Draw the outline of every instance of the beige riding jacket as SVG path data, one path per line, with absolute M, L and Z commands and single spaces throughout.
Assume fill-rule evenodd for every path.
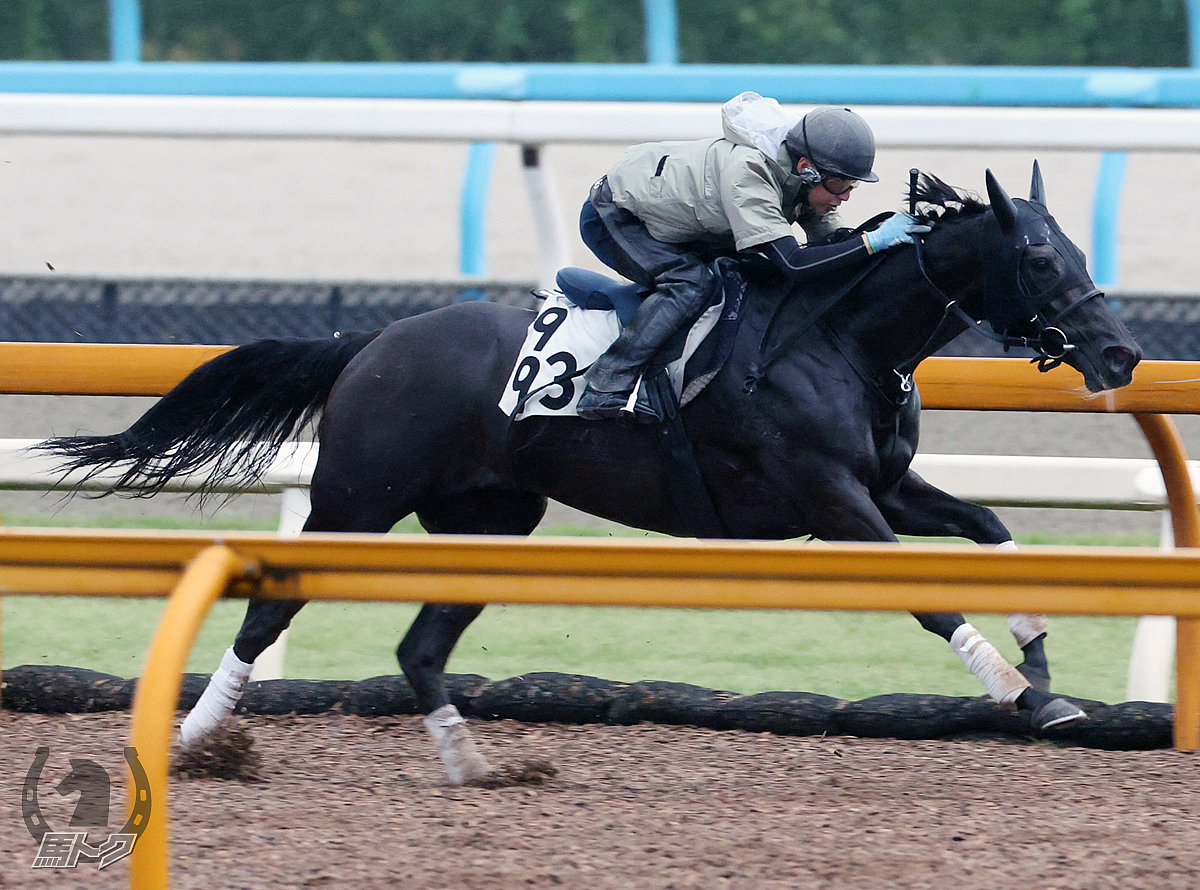
M 738 251 L 795 234 L 792 224 L 798 221 L 810 238 L 833 230 L 837 224 L 833 214 L 820 218 L 801 199 L 806 192 L 800 177 L 790 172 L 791 162 L 781 139 L 774 141 L 779 125 L 764 135 L 765 126 L 741 117 L 730 119 L 736 104 L 772 103 L 775 114 L 783 114 L 776 102 L 746 92 L 722 107 L 723 138 L 639 144 L 627 150 L 606 175 L 615 203 L 641 219 L 654 238 L 672 244 L 732 234 Z M 775 156 L 769 156 L 756 145 L 775 145 Z

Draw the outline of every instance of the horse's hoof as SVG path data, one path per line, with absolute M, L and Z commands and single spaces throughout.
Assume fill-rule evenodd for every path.
M 1048 671 L 1045 667 L 1032 665 L 1026 662 L 1016 666 L 1018 671 L 1022 674 L 1035 690 L 1045 693 L 1050 693 L 1051 679 Z
M 1089 719 L 1084 711 L 1062 698 L 1056 698 L 1043 705 L 1034 712 L 1031 718 L 1033 728 L 1040 731 L 1056 727 L 1062 727 Z
M 425 725 L 435 740 L 439 755 L 446 769 L 450 783 L 457 786 L 477 783 L 487 778 L 491 770 L 486 760 L 478 751 L 464 719 L 453 704 L 447 704 L 424 717 Z
M 452 785 L 459 786 L 484 784 L 492 777 L 493 772 L 487 760 L 476 751 L 472 742 L 469 748 L 459 749 L 456 757 L 444 761 L 447 771 L 447 778 Z

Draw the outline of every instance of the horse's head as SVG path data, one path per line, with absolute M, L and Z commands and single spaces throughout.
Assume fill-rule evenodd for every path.
M 1088 274 L 1084 254 L 1061 230 L 1045 206 L 1042 176 L 1035 160 L 1029 201 L 1009 198 L 989 169 L 985 179 L 992 210 L 983 229 L 984 319 L 1009 343 L 1029 346 L 1041 354 L 1043 371 L 1063 361 L 1080 372 L 1088 389 L 1095 392 L 1127 385 L 1143 353 L 1121 321 L 1117 318 Z

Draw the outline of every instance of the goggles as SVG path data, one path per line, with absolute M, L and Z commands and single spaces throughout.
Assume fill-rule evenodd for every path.
M 849 192 L 860 184 L 859 180 L 851 179 L 835 176 L 824 176 L 821 181 L 821 186 L 832 195 L 836 197 L 841 197 L 848 194 Z

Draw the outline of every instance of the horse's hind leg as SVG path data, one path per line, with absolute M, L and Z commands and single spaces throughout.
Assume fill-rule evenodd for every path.
M 226 717 L 232 714 L 250 677 L 254 662 L 260 654 L 274 642 L 305 603 L 299 600 L 250 600 L 245 618 L 233 645 L 226 650 L 218 668 L 211 676 L 209 682 L 197 703 L 189 712 L 180 729 L 179 743 L 182 749 L 194 748 L 219 727 Z
M 451 783 L 460 785 L 483 780 L 490 770 L 486 760 L 477 750 L 464 719 L 449 698 L 445 684 L 445 666 L 462 633 L 482 611 L 483 606 L 425 604 L 396 650 L 399 664 L 413 691 Z M 478 533 L 528 535 L 537 525 L 545 511 L 546 498 L 519 492 L 479 492 L 469 496 L 443 500 L 434 507 L 417 511 L 424 528 L 433 533 Z
M 179 744 L 182 749 L 194 748 L 219 727 L 226 717 L 232 714 L 250 677 L 255 660 L 275 641 L 305 604 L 304 600 L 251 600 L 233 645 L 226 652 L 197 703 L 189 712 L 180 729 Z M 333 515 L 316 506 L 303 527 L 305 531 L 367 531 L 386 532 L 394 522 L 395 508 L 388 511 L 380 509 L 378 517 L 363 510 L 352 516 Z
M 403 672 L 414 692 L 427 729 L 433 738 L 451 784 L 461 785 L 482 780 L 491 771 L 487 761 L 477 750 L 464 719 L 447 694 L 444 679 L 445 665 L 460 636 L 484 608 L 478 605 L 443 605 L 425 604 L 397 648 L 397 657 Z

